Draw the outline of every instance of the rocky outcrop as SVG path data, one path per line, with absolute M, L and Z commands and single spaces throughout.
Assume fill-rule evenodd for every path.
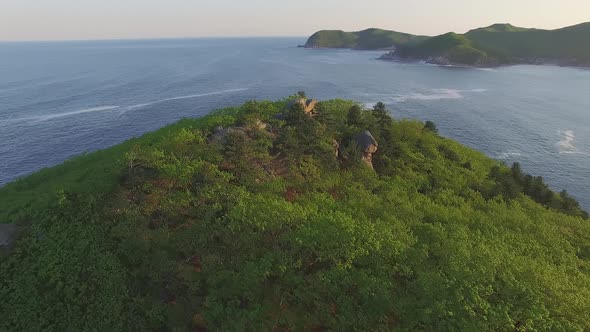
M 334 150 L 334 153 L 336 157 L 337 159 L 340 155 L 339 148 L 340 150 L 340 144 L 335 140 L 332 141 L 332 146 Z
M 318 104 L 318 100 L 314 99 L 299 98 L 299 99 L 292 100 L 287 106 L 288 109 L 292 109 L 296 107 L 297 107 L 304 111 L 304 113 L 309 115 L 311 116 L 315 115 L 315 108 Z
M 356 143 L 360 149 L 362 153 L 362 161 L 366 164 L 372 169 L 373 169 L 372 159 L 373 155 L 378 149 L 378 144 L 372 134 L 367 130 L 362 133 L 358 134 L 355 139 Z

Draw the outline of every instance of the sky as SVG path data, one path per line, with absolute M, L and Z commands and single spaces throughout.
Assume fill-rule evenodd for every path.
M 0 41 L 115 39 L 248 36 L 307 36 L 320 29 L 339 29 L 351 31 L 375 27 L 417 34 L 434 35 L 451 31 L 462 33 L 470 29 L 498 23 L 511 23 L 518 26 L 552 29 L 590 21 L 590 0 L 404 0 L 181 0 L 0 0 Z

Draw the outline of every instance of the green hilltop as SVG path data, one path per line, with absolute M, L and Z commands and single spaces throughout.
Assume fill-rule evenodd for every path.
M 504 64 L 521 63 L 551 63 L 567 65 L 581 65 L 586 66 L 590 65 L 590 22 L 579 25 L 553 30 L 530 29 L 516 28 L 511 26 L 507 29 L 490 30 L 486 29 L 477 29 L 469 31 L 464 35 L 480 49 Z
M 582 331 L 590 329 L 590 225 L 587 214 L 567 192 L 553 193 L 541 178 L 522 173 L 519 163 L 510 167 L 438 134 L 435 123 L 393 119 L 381 102 L 368 111 L 348 100 L 313 101 L 304 99 L 304 93 L 277 102 L 251 101 L 241 106 L 219 110 L 199 119 L 187 119 L 116 146 L 82 156 L 0 187 L 0 220 L 17 224 L 21 233 L 14 244 L 0 252 L 0 331 L 80 331 L 329 330 Z M 448 35 L 449 41 L 462 44 L 463 36 Z
M 517 27 L 510 24 L 495 24 L 488 27 L 475 29 L 463 34 L 449 33 L 433 37 L 418 36 L 382 30 L 370 29 L 377 31 L 373 33 L 332 31 L 321 31 L 313 35 L 308 41 L 305 47 L 326 47 L 364 49 L 374 49 L 393 48 L 394 50 L 381 58 L 388 60 L 419 60 L 442 65 L 490 66 L 517 64 L 553 64 L 571 66 L 590 66 L 590 23 L 584 23 L 555 30 L 532 29 Z
M 305 45 L 306 48 L 343 48 L 363 50 L 373 50 L 394 48 L 402 45 L 415 43 L 426 39 L 427 37 L 379 29 L 372 28 L 356 32 L 346 32 L 339 30 L 325 30 L 317 32 L 309 38 Z
M 402 47 L 393 53 L 393 56 L 405 59 L 411 58 L 414 59 L 426 59 L 428 62 L 440 64 L 451 64 L 480 65 L 482 66 L 495 64 L 496 59 L 490 57 L 487 53 L 476 46 L 473 41 L 464 35 L 460 35 L 455 33 L 449 33 L 431 38 L 413 46 Z

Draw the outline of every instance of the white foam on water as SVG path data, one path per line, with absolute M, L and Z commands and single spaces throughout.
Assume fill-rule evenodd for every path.
M 380 100 L 386 103 L 401 103 L 409 101 L 428 101 L 461 99 L 465 98 L 465 93 L 480 93 L 487 92 L 489 89 L 478 88 L 476 89 L 465 90 L 453 89 L 432 89 L 427 92 L 417 92 L 406 94 L 397 95 L 368 93 L 357 93 L 357 95 L 370 96 L 374 97 L 379 95 Z M 371 107 L 377 102 L 367 102 L 363 104 L 366 107 Z
M 571 153 L 576 151 L 575 140 L 575 134 L 573 130 L 566 130 L 562 132 L 560 132 L 563 136 L 561 140 L 558 142 L 556 144 L 559 150 L 559 153 Z
M 472 68 L 476 70 L 483 71 L 494 72 L 498 70 L 494 68 L 479 68 L 475 67 L 477 68 Z
M 232 89 L 213 92 L 206 93 L 181 96 L 164 99 L 164 101 L 177 100 L 188 99 L 202 97 L 208 96 L 217 95 L 235 92 L 239 92 L 249 90 L 246 88 L 242 88 L 238 89 Z
M 516 152 L 503 152 L 496 156 L 495 159 L 504 160 L 513 159 L 517 157 L 521 157 L 522 155 L 522 153 Z
M 203 97 L 223 94 L 244 91 L 249 90 L 246 88 L 240 88 L 238 89 L 231 89 L 198 94 L 178 96 L 140 104 L 124 107 L 109 105 L 93 107 L 83 109 L 74 111 L 52 114 L 48 114 L 33 116 L 0 120 L 0 124 L 7 124 L 26 121 L 45 121 L 58 118 L 83 114 L 88 113 L 106 111 L 110 111 L 119 109 L 125 111 L 133 110 L 168 101 L 179 100 Z
M 228 93 L 239 92 L 248 90 L 248 88 L 239 88 L 237 89 L 231 89 L 211 92 L 198 94 L 180 96 L 162 99 L 151 102 L 134 105 L 126 107 L 125 110 L 133 110 L 160 103 L 170 101 L 188 99 L 203 97 L 224 94 Z
M 27 121 L 44 121 L 53 119 L 58 118 L 87 113 L 106 111 L 114 110 L 120 108 L 119 106 L 108 105 L 106 106 L 102 106 L 87 108 L 79 110 L 68 112 L 59 113 L 53 114 L 47 114 L 35 116 L 24 117 L 4 120 L 0 121 L 0 123 L 9 123 Z
M 46 120 L 63 117 L 88 113 L 114 110 L 119 108 L 119 106 L 115 106 L 110 105 L 106 106 L 101 106 L 89 108 L 84 109 L 70 112 L 68 112 L 53 114 L 44 115 L 36 117 L 36 119 L 42 120 Z
M 141 108 L 152 105 L 158 102 L 149 102 L 151 103 L 146 103 L 138 104 L 126 107 L 125 110 L 132 110 L 136 109 Z
M 578 151 L 576 144 L 575 134 L 573 130 L 567 130 L 563 131 L 560 131 L 560 134 L 564 136 L 562 138 L 556 145 L 560 154 L 567 154 L 586 155 L 590 155 L 588 152 Z
M 427 94 L 423 93 L 414 93 L 403 95 L 399 95 L 392 98 L 392 101 L 397 102 L 404 102 L 413 100 L 428 101 L 436 100 L 455 99 L 462 99 L 465 97 L 461 94 L 461 90 L 449 89 L 433 89 L 431 93 Z

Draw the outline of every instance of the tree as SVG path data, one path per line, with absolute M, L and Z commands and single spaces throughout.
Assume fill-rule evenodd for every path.
M 575 199 L 570 196 L 566 190 L 562 190 L 560 193 L 560 197 L 562 202 L 562 209 L 566 211 L 574 211 L 578 209 L 579 209 L 579 204 Z
M 382 102 L 378 102 L 373 108 L 372 113 L 373 117 L 377 119 L 380 130 L 384 130 L 388 129 L 391 125 L 393 121 L 386 107 Z
M 520 163 L 516 162 L 514 162 L 511 168 L 512 177 L 515 178 L 513 179 L 519 183 L 520 183 L 522 179 L 522 172 L 521 168 Z
M 358 126 L 362 125 L 362 110 L 360 106 L 356 105 L 354 105 L 349 109 L 347 117 L 347 121 L 349 125 L 354 126 Z
M 424 130 L 430 131 L 434 133 L 438 133 L 438 129 L 435 123 L 431 121 L 426 121 L 424 126 Z
M 383 117 L 388 115 L 388 112 L 384 103 L 380 102 L 379 102 L 373 106 L 373 115 L 375 115 L 377 117 Z

